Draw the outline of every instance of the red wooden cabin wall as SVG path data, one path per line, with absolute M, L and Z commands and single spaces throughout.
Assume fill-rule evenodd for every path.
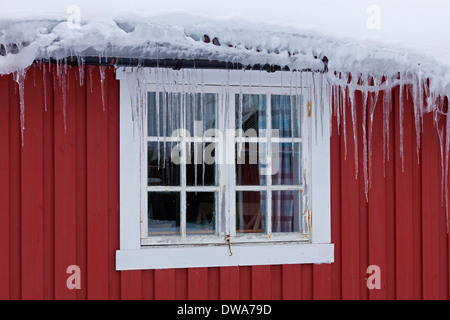
M 57 77 L 55 64 L 49 73 L 49 65 L 34 64 L 28 71 L 25 83 L 25 128 L 22 141 L 20 126 L 19 89 L 11 74 L 0 78 L 0 299 L 397 299 L 449 299 L 449 243 L 445 208 L 442 204 L 440 145 L 431 114 L 423 118 L 422 146 L 417 160 L 415 132 L 411 101 L 404 95 L 405 108 L 404 127 L 404 171 L 399 149 L 400 141 L 398 99 L 398 89 L 393 92 L 394 107 L 390 117 L 389 159 L 384 164 L 381 98 L 374 114 L 372 170 L 372 182 L 366 199 L 363 175 L 363 138 L 361 94 L 357 93 L 358 166 L 359 178 L 355 179 L 354 143 L 349 105 L 346 113 L 347 153 L 346 157 L 341 121 L 338 133 L 337 118 L 333 116 L 333 133 L 331 139 L 331 197 L 332 241 L 335 245 L 335 263 L 328 265 L 290 265 L 129 271 L 115 272 L 115 252 L 119 247 L 119 86 L 112 67 L 106 69 L 106 78 L 102 85 L 98 67 L 86 66 L 81 86 L 79 68 L 69 66 L 62 79 Z M 66 267 L 77 264 L 81 271 L 81 290 L 68 290 Z M 369 290 L 366 285 L 368 265 L 380 266 L 382 289 Z

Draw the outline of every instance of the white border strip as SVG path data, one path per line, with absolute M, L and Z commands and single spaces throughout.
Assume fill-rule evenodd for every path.
M 230 255 L 228 246 L 224 245 L 218 246 L 163 247 L 144 248 L 139 250 L 121 250 L 116 252 L 116 270 L 131 270 L 154 269 L 181 268 L 232 266 L 271 265 L 289 264 L 334 263 L 334 244 L 299 244 L 293 244 L 261 245 L 256 244 L 244 245 L 231 245 L 231 249 L 232 255 Z

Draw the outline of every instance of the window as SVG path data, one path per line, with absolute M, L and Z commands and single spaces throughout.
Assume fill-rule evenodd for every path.
M 121 81 L 121 106 L 120 159 L 121 199 L 120 248 L 117 252 L 117 270 L 185 267 L 333 262 L 333 246 L 330 242 L 329 165 L 329 137 L 318 135 L 316 142 L 312 139 L 315 122 L 315 113 L 311 111 L 311 88 L 299 73 L 216 70 L 175 70 L 159 68 L 144 70 L 146 77 L 140 77 L 131 69 L 118 70 L 118 77 Z M 323 120 L 324 132 L 328 129 L 328 121 Z M 136 91 L 139 95 L 139 104 L 134 103 Z M 328 113 L 325 107 L 322 116 L 327 119 Z

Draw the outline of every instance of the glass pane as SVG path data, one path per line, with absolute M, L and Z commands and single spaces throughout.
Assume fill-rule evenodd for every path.
M 186 127 L 191 137 L 202 137 L 205 131 L 211 129 L 215 129 L 217 124 L 217 107 L 218 99 L 217 94 L 207 93 L 202 94 L 200 93 L 195 94 L 191 93 L 186 96 L 187 97 L 186 104 L 187 108 L 186 115 Z
M 172 160 L 171 154 L 172 146 L 176 145 L 175 143 L 165 142 L 166 145 L 164 149 L 164 142 L 148 142 L 148 186 L 156 186 L 154 185 L 162 186 L 180 186 L 180 165 L 175 164 Z
M 266 232 L 265 214 L 266 210 L 266 192 L 250 191 L 238 191 L 236 194 L 236 232 L 241 233 L 261 233 Z
M 186 172 L 186 182 L 188 186 L 217 186 L 218 184 L 215 156 L 215 143 L 191 143 L 190 153 L 191 157 L 187 159 Z
M 267 166 L 266 165 L 266 143 L 253 143 L 236 143 L 236 185 L 266 185 Z M 242 150 L 239 150 L 241 144 Z
M 272 185 L 300 185 L 302 177 L 301 158 L 301 152 L 300 143 L 272 143 Z
M 170 137 L 175 130 L 182 128 L 181 109 L 181 93 L 165 93 L 160 92 L 158 96 L 159 105 L 159 109 L 156 108 L 157 103 L 156 98 L 156 92 L 148 92 L 148 110 L 147 114 L 148 128 L 148 136 L 158 137 L 164 137 L 162 136 Z M 159 115 L 159 121 L 157 120 Z
M 244 136 L 249 135 L 253 137 L 259 136 L 259 130 L 266 129 L 266 96 L 253 94 L 252 95 L 246 94 L 241 95 L 237 94 L 235 96 L 235 109 L 236 129 L 242 128 Z
M 301 218 L 300 220 L 302 209 L 301 211 L 300 191 L 277 191 L 272 191 L 272 232 L 297 232 L 301 231 Z
M 176 192 L 148 192 L 148 229 L 149 235 L 180 235 L 180 193 Z
M 216 192 L 187 192 L 186 195 L 187 212 L 186 219 L 186 234 L 215 234 L 216 208 Z
M 285 95 L 271 95 L 271 104 L 272 130 L 278 130 L 278 137 L 300 137 L 301 116 L 300 107 L 300 97 Z

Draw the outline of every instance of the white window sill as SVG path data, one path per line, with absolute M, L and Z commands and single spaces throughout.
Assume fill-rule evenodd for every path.
M 334 244 L 290 243 L 283 243 L 281 244 L 236 244 L 231 246 L 232 255 L 230 255 L 229 247 L 225 245 L 193 246 L 183 246 L 169 247 L 165 246 L 155 247 L 145 247 L 140 249 L 130 250 L 120 250 L 116 251 L 116 270 L 133 270 L 177 268 L 232 266 L 266 265 L 293 264 L 301 264 L 312 263 L 317 264 L 334 262 Z

